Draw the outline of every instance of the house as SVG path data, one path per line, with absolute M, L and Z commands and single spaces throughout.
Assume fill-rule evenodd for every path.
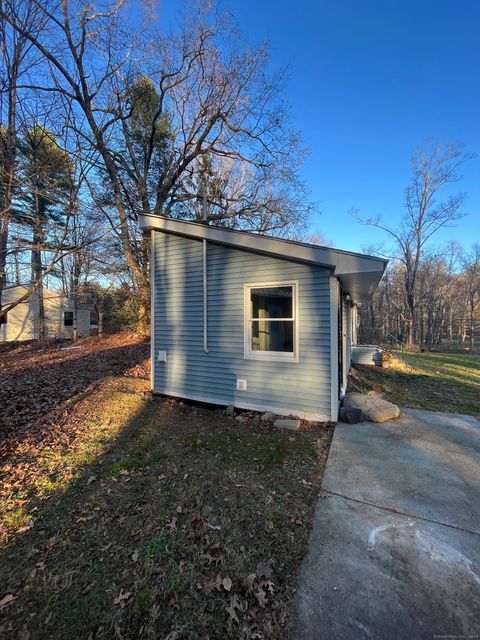
M 345 392 L 352 344 L 356 344 L 357 308 L 372 297 L 388 262 L 379 258 L 335 249 L 152 215 L 141 217 L 141 227 L 151 235 L 152 266 L 151 275 L 152 309 L 152 389 L 154 393 L 209 403 L 287 415 L 293 414 L 309 420 L 336 421 L 340 399 Z
M 21 302 L 0 319 L 0 342 L 11 341 L 20 341 L 38 339 L 40 335 L 39 295 L 38 290 Z M 45 336 L 49 338 L 59 338 L 72 339 L 74 335 L 75 305 L 72 299 L 43 287 L 44 312 L 45 316 Z M 90 310 L 77 306 L 77 337 L 85 337 L 90 335 Z M 20 285 L 5 288 L 2 293 L 2 307 L 7 306 L 16 301 L 29 290 L 29 286 Z

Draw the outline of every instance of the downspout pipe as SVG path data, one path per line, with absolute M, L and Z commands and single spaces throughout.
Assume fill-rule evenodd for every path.
M 205 353 L 208 353 L 208 302 L 207 279 L 207 243 L 206 239 L 202 239 L 203 267 L 203 333 L 204 331 L 203 340 L 203 348 Z M 202 214 L 203 222 L 207 225 L 207 194 L 206 185 L 202 182 Z
M 202 241 L 203 261 L 203 348 L 205 353 L 208 353 L 208 302 L 207 279 L 207 240 L 203 239 Z

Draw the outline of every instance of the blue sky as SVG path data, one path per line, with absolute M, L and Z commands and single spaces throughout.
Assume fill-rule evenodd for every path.
M 428 140 L 462 142 L 466 151 L 480 153 L 480 2 L 475 0 L 300 0 L 292 3 L 285 0 L 223 0 L 222 6 L 234 14 L 249 41 L 268 39 L 271 44 L 273 68 L 288 64 L 290 75 L 287 97 L 296 126 L 301 130 L 310 153 L 302 173 L 315 200 L 320 203 L 321 214 L 312 218 L 312 231 L 319 231 L 339 247 L 361 251 L 362 246 L 383 241 L 382 233 L 360 225 L 347 214 L 353 206 L 366 216 L 381 214 L 392 224 L 402 215 L 403 191 L 410 178 L 410 157 L 417 146 Z M 436 239 L 438 243 L 454 238 L 467 245 L 480 239 L 480 161 L 478 157 L 464 166 L 462 182 L 454 188 L 469 193 L 465 209 L 471 214 L 459 222 L 456 228 L 443 230 Z M 176 2 L 164 0 L 164 7 L 168 12 Z

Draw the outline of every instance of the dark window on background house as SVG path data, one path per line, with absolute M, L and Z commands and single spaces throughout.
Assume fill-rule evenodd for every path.
M 8 313 L 0 317 L 0 325 L 2 325 L 7 324 L 8 320 L 7 321 Z
M 65 311 L 64 314 L 64 326 L 73 326 L 73 312 L 71 311 Z

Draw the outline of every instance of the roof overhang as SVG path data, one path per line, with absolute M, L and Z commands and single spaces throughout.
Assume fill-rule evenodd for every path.
M 280 259 L 317 265 L 331 270 L 341 281 L 345 292 L 351 296 L 352 302 L 360 302 L 370 299 L 382 277 L 388 261 L 377 257 L 340 250 L 333 248 L 282 239 L 246 232 L 211 226 L 203 223 L 186 221 L 155 215 L 140 215 L 140 228 L 145 231 L 155 230 L 170 234 L 202 240 L 274 257 Z

